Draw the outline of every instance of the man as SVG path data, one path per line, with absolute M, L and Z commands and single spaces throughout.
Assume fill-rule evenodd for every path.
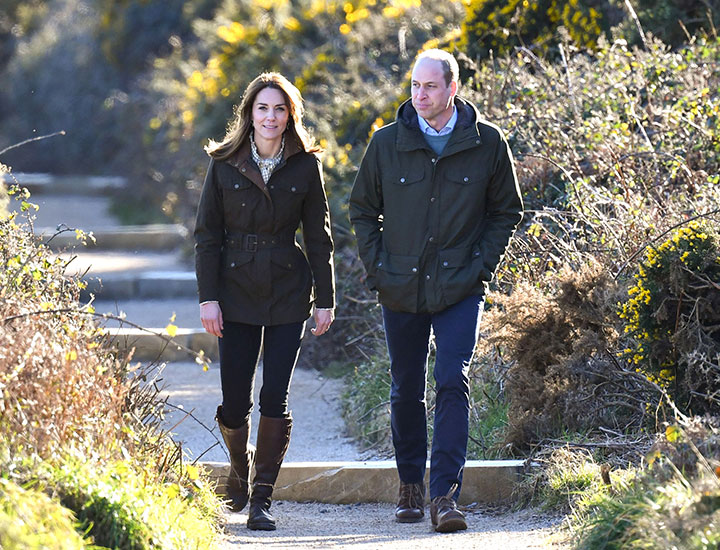
M 510 150 L 500 129 L 482 120 L 475 106 L 457 96 L 459 72 L 454 56 L 441 50 L 429 50 L 419 55 L 412 70 L 411 99 L 399 106 L 396 121 L 374 132 L 356 177 L 350 199 L 350 217 L 356 233 L 360 255 L 366 269 L 368 286 L 379 294 L 391 367 L 391 430 L 400 483 L 396 520 L 402 522 L 422 521 L 424 513 L 427 442 L 425 389 L 430 333 L 434 334 L 436 349 L 434 376 L 437 389 L 429 484 L 431 521 L 437 532 L 450 532 L 468 528 L 464 516 L 456 507 L 467 450 L 469 415 L 469 365 L 477 340 L 485 290 L 522 215 L 523 208 Z

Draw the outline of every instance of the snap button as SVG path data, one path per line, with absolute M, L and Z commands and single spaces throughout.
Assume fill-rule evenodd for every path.
M 427 275 L 426 276 L 426 280 L 430 280 L 431 276 L 429 274 Z
M 244 166 L 241 170 L 243 173 L 246 172 L 246 168 Z
M 480 255 L 480 253 L 481 252 L 478 251 L 474 252 L 474 256 L 476 256 L 476 257 Z
M 435 197 L 431 197 L 430 202 L 433 202 L 437 199 Z
M 432 158 L 431 161 L 433 163 L 437 162 L 436 161 L 436 158 Z
M 236 266 L 235 262 L 231 262 L 230 266 L 234 268 Z
M 413 267 L 412 269 L 412 273 L 413 271 L 414 273 L 418 271 L 417 267 Z
M 235 189 L 238 189 L 239 188 L 239 184 L 236 183 L 234 186 Z
M 294 192 L 296 191 L 296 187 L 294 185 L 292 188 L 291 186 L 291 191 Z
M 449 265 L 447 261 L 444 261 L 443 264 L 444 267 L 447 267 Z
M 292 268 L 292 264 L 290 263 L 288 263 L 287 266 L 288 268 Z
M 242 202 L 244 203 L 241 203 L 241 206 L 244 207 L 246 206 L 246 203 Z
M 468 177 L 464 177 L 463 180 L 464 182 L 468 182 L 469 180 L 469 178 Z
M 478 138 L 476 141 L 476 144 L 480 144 L 481 142 Z
M 274 189 L 274 185 L 270 185 L 270 187 L 269 185 L 270 189 Z
M 400 180 L 401 183 L 405 183 L 405 181 L 406 181 L 404 177 L 401 177 Z
M 434 241 L 434 237 L 432 236 L 429 237 L 429 242 L 433 242 Z
M 377 266 L 380 267 L 383 265 L 382 261 L 378 262 Z
M 262 239 L 261 244 L 265 245 L 263 244 L 266 244 L 266 242 L 267 241 L 263 240 Z

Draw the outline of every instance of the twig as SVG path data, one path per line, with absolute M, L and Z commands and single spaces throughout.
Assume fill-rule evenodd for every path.
M 16 144 L 11 145 L 0 151 L 0 155 L 1 155 L 11 150 L 29 143 L 53 137 L 60 135 L 64 136 L 67 133 L 63 130 L 50 134 L 33 138 L 28 139 Z

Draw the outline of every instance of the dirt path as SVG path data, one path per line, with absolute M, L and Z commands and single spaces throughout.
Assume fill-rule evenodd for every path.
M 438 534 L 432 530 L 429 518 L 419 524 L 401 524 L 393 521 L 394 505 L 388 504 L 326 505 L 328 504 L 279 502 L 273 504 L 272 510 L 278 522 L 278 530 L 274 532 L 249 531 L 246 527 L 247 513 L 229 514 L 226 528 L 227 536 L 223 549 L 264 550 L 270 549 L 299 550 L 313 549 L 392 550 L 401 549 L 424 550 L 460 549 L 465 550 L 496 550 L 565 549 L 570 547 L 561 541 L 557 529 L 562 519 L 548 517 L 529 510 L 499 514 L 476 511 L 467 513 L 469 527 L 467 531 L 450 534 Z

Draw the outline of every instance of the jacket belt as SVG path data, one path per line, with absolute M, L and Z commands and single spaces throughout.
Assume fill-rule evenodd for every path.
M 286 235 L 263 233 L 233 233 L 231 234 L 226 234 L 223 244 L 225 248 L 254 252 L 260 249 L 295 247 L 295 242 L 294 235 Z

